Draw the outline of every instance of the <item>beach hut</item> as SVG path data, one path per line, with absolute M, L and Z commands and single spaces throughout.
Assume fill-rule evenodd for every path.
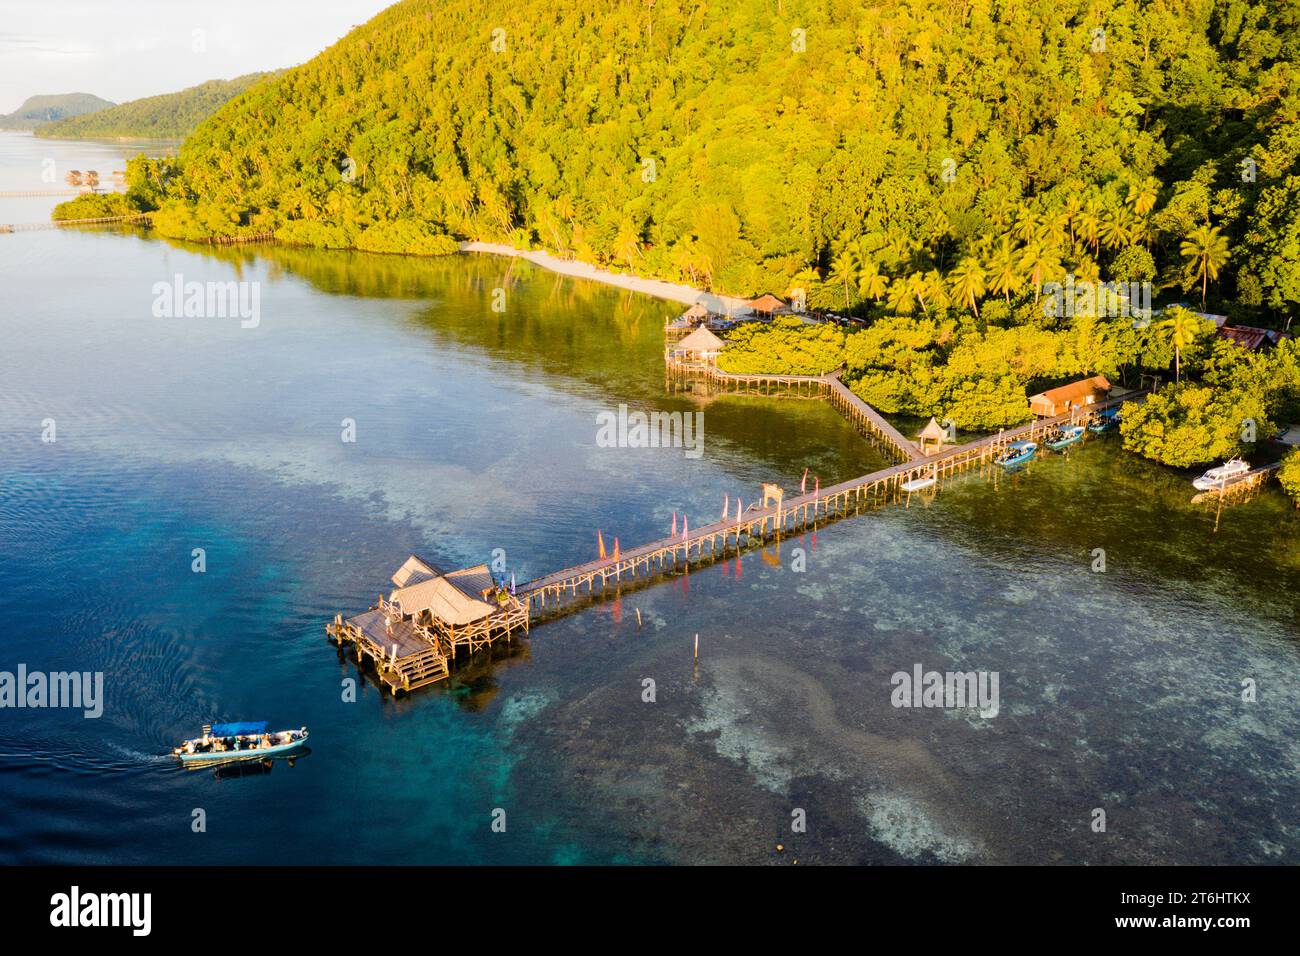
M 765 294 L 748 302 L 748 306 L 754 313 L 770 317 L 778 315 L 787 315 L 792 313 L 791 308 L 784 301 L 769 293 Z
M 707 328 L 701 327 L 696 329 L 669 349 L 669 361 L 678 363 L 695 364 L 701 363 L 711 365 L 715 364 L 718 353 L 726 346 L 726 342 Z
M 707 319 L 710 313 L 708 309 L 699 303 L 695 303 L 689 309 L 684 312 L 682 317 L 689 321 L 701 321 Z
M 923 454 L 931 454 L 939 450 L 947 440 L 949 434 L 937 421 L 933 416 L 918 435 L 918 444 Z
M 1030 407 L 1034 414 L 1040 417 L 1053 417 L 1065 414 L 1073 408 L 1087 406 L 1103 400 L 1107 397 L 1111 389 L 1111 384 L 1104 376 L 1098 375 L 1036 394 L 1030 398 Z

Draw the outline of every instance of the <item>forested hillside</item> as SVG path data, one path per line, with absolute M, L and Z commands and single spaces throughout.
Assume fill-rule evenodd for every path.
M 73 117 L 112 107 L 113 103 L 92 94 L 79 93 L 30 96 L 26 99 L 19 109 L 10 114 L 0 115 L 0 129 L 32 130 L 65 117 Z
M 430 253 L 451 248 L 446 236 L 538 245 L 590 261 L 739 294 L 807 288 L 815 305 L 921 314 L 949 306 L 973 313 L 985 300 L 1032 298 L 1053 277 L 1152 280 L 1190 301 L 1227 302 L 1274 323 L 1300 298 L 1300 127 L 1297 123 L 1300 6 L 1289 0 L 884 0 L 713 0 L 406 0 L 381 14 L 308 63 L 254 89 L 198 129 L 182 150 L 183 175 L 169 180 L 157 227 L 181 238 L 275 229 L 283 239 L 316 245 Z
M 212 80 L 178 92 L 134 100 L 89 114 L 67 118 L 41 126 L 35 132 L 40 137 L 75 139 L 86 138 L 179 139 L 188 135 L 202 122 L 214 114 L 225 104 L 259 81 L 276 74 L 263 72 L 245 75 L 231 80 Z

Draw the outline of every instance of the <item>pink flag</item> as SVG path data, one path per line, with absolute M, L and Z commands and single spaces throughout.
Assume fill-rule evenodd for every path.
M 617 535 L 614 539 L 613 550 L 613 556 L 614 560 L 618 560 L 620 555 L 619 542 Z
M 742 506 L 742 502 L 738 499 L 737 503 L 737 507 L 736 520 L 738 524 L 741 520 Z
M 672 517 L 672 526 L 670 536 L 676 537 L 677 533 L 677 518 L 675 510 Z
M 806 480 L 808 473 L 808 468 L 805 468 L 801 482 L 801 494 L 806 493 Z
M 816 499 L 819 495 L 819 477 L 815 475 L 815 481 L 814 498 Z
M 682 540 L 687 542 L 689 533 L 688 530 L 688 521 L 685 515 L 683 517 L 683 523 Z
M 724 494 L 724 506 L 722 510 L 722 516 L 725 521 L 726 516 L 727 517 L 729 509 L 729 495 Z

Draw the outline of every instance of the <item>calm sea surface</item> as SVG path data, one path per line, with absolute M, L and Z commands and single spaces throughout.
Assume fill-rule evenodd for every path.
M 846 521 L 535 628 L 531 640 L 464 662 L 446 683 L 394 702 L 325 639 L 334 612 L 364 610 L 411 551 L 449 568 L 487 561 L 500 548 L 520 581 L 594 556 L 597 530 L 627 546 L 666 534 L 674 512 L 702 525 L 770 479 L 796 488 L 806 467 L 826 485 L 882 466 L 881 458 L 821 402 L 679 394 L 664 386 L 661 325 L 673 306 L 488 256 L 434 261 L 264 247 L 214 250 L 105 229 L 0 236 L 0 670 L 103 671 L 106 701 L 99 720 L 68 710 L 0 709 L 0 863 L 363 863 L 838 862 L 1300 863 L 1300 518 L 1276 490 L 1220 516 L 1190 504 L 1188 477 L 1131 458 L 1106 436 L 1009 477 L 953 481 L 935 497 Z M 312 729 L 312 752 L 263 774 L 183 773 L 163 754 L 205 721 L 258 718 Z M 0 191 L 41 188 L 44 167 L 113 170 L 132 149 L 0 134 Z M 1000 714 L 891 707 L 891 674 L 923 669 L 999 673 Z M 598 413 L 628 409 L 704 412 L 704 451 L 597 448 Z M 260 324 L 242 329 L 238 318 L 155 318 L 154 284 L 183 281 L 259 283 Z M 55 200 L 0 198 L 0 223 L 42 220 Z M 1092 572 L 1095 548 L 1106 550 L 1106 572 Z M 505 289 L 506 311 L 492 311 L 493 289 Z M 807 817 L 807 833 L 790 832 L 795 810 Z M 356 442 L 342 441 L 344 419 L 355 421 Z

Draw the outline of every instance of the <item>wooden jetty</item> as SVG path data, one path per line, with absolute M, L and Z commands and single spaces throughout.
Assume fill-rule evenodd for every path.
M 895 460 L 914 461 L 931 459 L 921 449 L 842 383 L 840 370 L 818 376 L 726 373 L 710 363 L 686 361 L 676 358 L 670 347 L 666 354 L 666 367 L 671 375 L 704 381 L 724 392 L 755 395 L 828 399 L 833 407 L 878 448 Z
M 529 632 L 529 605 L 497 586 L 486 564 L 445 573 L 413 554 L 391 577 L 395 588 L 386 599 L 382 594 L 370 609 L 345 620 L 339 613 L 326 628 L 328 635 L 341 646 L 350 641 L 358 663 L 373 662 L 381 682 L 396 696 L 399 690 L 408 692 L 449 677 L 451 663 L 462 647 L 472 654 L 504 637 L 508 642 L 516 631 Z
M 352 642 L 359 664 L 369 659 L 394 695 L 446 679 L 459 648 L 473 653 L 538 622 L 575 610 L 610 593 L 647 585 L 658 578 L 763 546 L 769 541 L 911 497 L 905 486 L 919 479 L 934 479 L 933 490 L 949 477 L 979 466 L 1000 472 L 994 461 L 1013 441 L 1042 439 L 1064 424 L 1085 423 L 1103 411 L 1139 397 L 1140 392 L 1085 406 L 958 446 L 942 447 L 928 456 L 842 383 L 838 371 L 821 376 L 732 374 L 720 371 L 712 361 L 713 340 L 701 337 L 696 347 L 669 346 L 664 357 L 669 374 L 702 379 L 729 392 L 825 399 L 898 463 L 867 475 L 789 498 L 777 484 L 764 484 L 761 499 L 735 515 L 664 538 L 538 577 L 509 592 L 496 583 L 485 565 L 447 573 L 412 555 L 391 578 L 396 589 L 368 610 L 345 620 L 339 613 L 326 630 L 339 645 Z
M 691 530 L 686 534 L 662 539 L 537 578 L 519 587 L 517 594 L 528 602 L 535 616 L 561 612 L 569 605 L 639 578 L 670 573 L 756 547 L 787 534 L 798 533 L 822 523 L 871 510 L 907 497 L 902 485 L 914 479 L 934 477 L 937 482 L 977 466 L 991 464 L 1012 441 L 1040 439 L 1061 425 L 1086 421 L 1099 412 L 1136 397 L 1132 394 L 1050 418 L 1040 419 L 1020 427 L 945 450 L 927 458 L 912 458 L 888 468 L 789 499 L 778 488 L 774 498 L 751 506 L 736 518 L 729 517 Z
M 762 499 L 737 515 L 536 578 L 509 593 L 498 586 L 485 565 L 447 573 L 412 555 L 392 577 L 396 589 L 365 612 L 346 619 L 337 615 L 326 631 L 339 645 L 352 642 L 358 663 L 370 660 L 394 696 L 447 678 L 458 648 L 472 653 L 521 631 L 529 633 L 531 625 L 577 609 L 610 593 L 649 584 L 661 577 L 758 548 L 771 541 L 911 497 L 903 486 L 915 479 L 934 478 L 937 486 L 945 479 L 978 466 L 1000 471 L 993 461 L 1015 440 L 1040 440 L 1061 425 L 1087 422 L 1100 412 L 1140 396 L 1132 394 L 1082 408 L 924 456 L 882 418 L 856 396 L 842 406 L 884 436 L 905 460 L 879 471 L 791 498 L 777 485 L 764 485 Z M 739 376 L 743 379 L 781 379 L 779 383 L 796 389 L 816 386 L 838 395 L 838 376 Z
M 70 188 L 72 189 L 47 189 L 12 191 L 0 192 L 0 198 L 18 198 L 41 197 L 73 196 L 91 192 L 87 189 Z
M 148 220 L 152 214 L 148 212 L 125 216 L 102 217 L 66 220 L 52 220 L 45 222 L 9 224 L 0 224 L 0 233 L 10 233 L 54 229 L 67 226 L 134 222 Z

